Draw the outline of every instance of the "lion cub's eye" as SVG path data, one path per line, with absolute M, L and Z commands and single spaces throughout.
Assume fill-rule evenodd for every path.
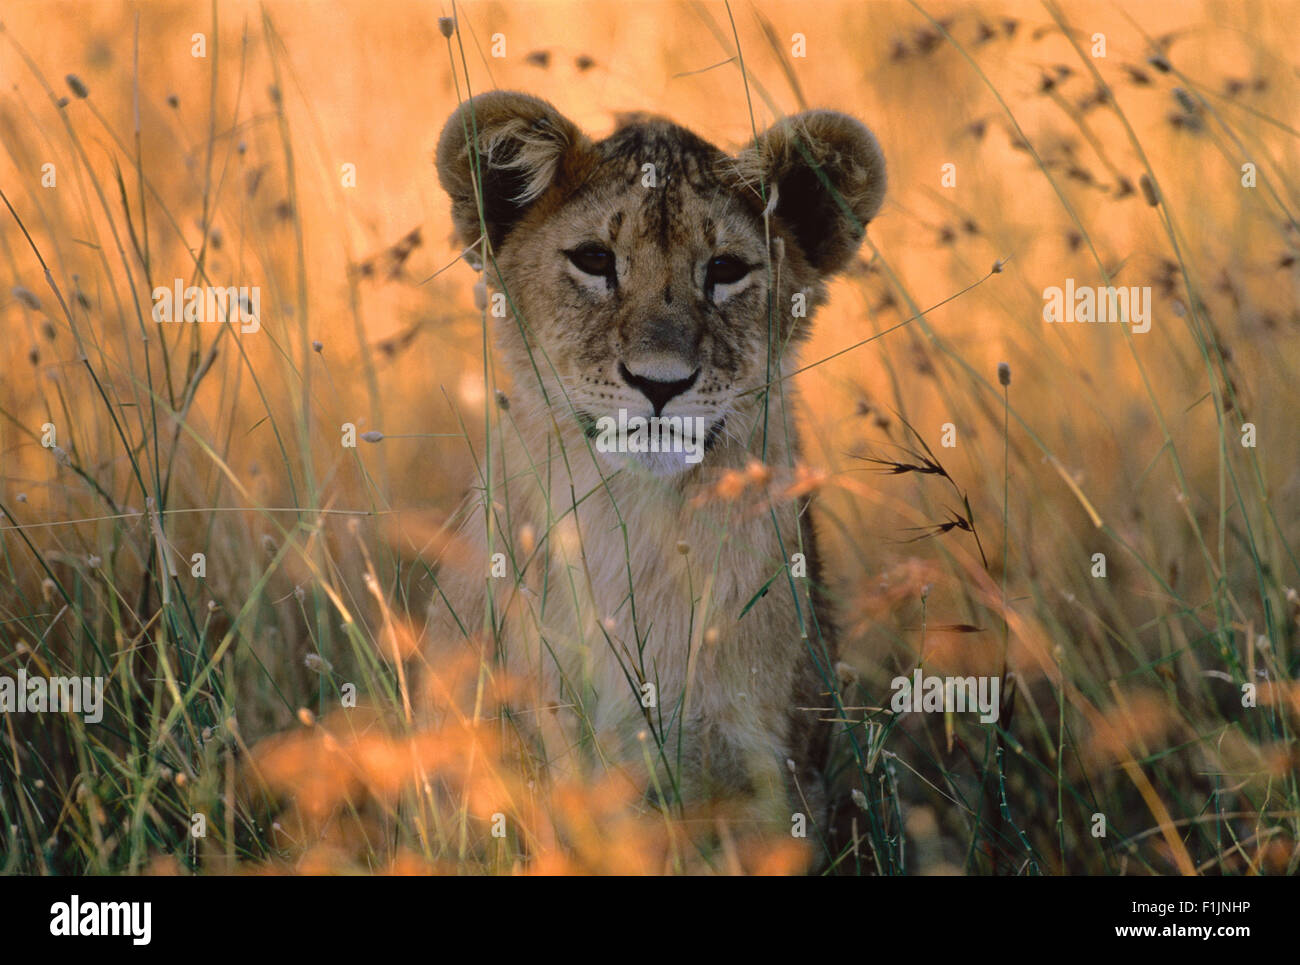
M 742 279 L 750 272 L 751 268 L 748 264 L 738 258 L 728 255 L 719 255 L 710 260 L 706 272 L 706 286 L 731 284 Z
M 596 276 L 608 276 L 613 273 L 615 265 L 615 258 L 613 252 L 599 244 L 591 243 L 585 243 L 577 248 L 565 253 L 572 263 L 580 270 L 588 274 Z

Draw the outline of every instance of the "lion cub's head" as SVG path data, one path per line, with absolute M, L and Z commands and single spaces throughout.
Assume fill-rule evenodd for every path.
M 735 157 L 666 120 L 642 115 L 623 117 L 613 135 L 594 143 L 545 101 L 513 92 L 490 92 L 472 99 L 453 115 L 442 132 L 435 159 L 461 245 L 472 246 L 485 237 L 492 252 L 485 271 L 489 285 L 504 295 L 498 333 L 525 414 L 549 403 L 563 431 L 594 436 L 620 417 L 655 419 L 680 437 L 676 452 L 610 453 L 609 458 L 665 475 L 689 469 L 708 453 L 716 461 L 743 462 L 765 399 L 761 388 L 790 367 L 789 344 L 805 335 L 808 315 L 824 298 L 824 280 L 847 265 L 882 202 L 885 185 L 884 161 L 874 136 L 858 121 L 841 113 L 811 110 L 778 123 Z M 467 257 L 477 265 L 484 251 L 480 245 Z

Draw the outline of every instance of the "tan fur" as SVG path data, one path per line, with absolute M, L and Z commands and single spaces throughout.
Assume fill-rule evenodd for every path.
M 735 158 L 662 119 L 632 115 L 606 140 L 595 144 L 549 105 L 526 95 L 493 91 L 465 104 L 446 124 L 437 151 L 438 176 L 451 198 L 455 230 L 493 289 L 509 294 L 510 317 L 490 320 L 511 386 L 481 465 L 490 460 L 491 531 L 481 478 L 460 534 L 473 556 L 442 566 L 433 614 L 443 640 L 469 640 L 513 672 L 540 683 L 535 706 L 516 708 L 527 735 L 552 768 L 576 769 L 591 761 L 640 763 L 648 751 L 663 782 L 677 781 L 684 799 L 742 797 L 788 828 L 792 808 L 819 822 L 825 799 L 820 775 L 829 728 L 813 708 L 830 706 L 835 654 L 810 521 L 790 499 L 758 507 L 718 496 L 718 480 L 761 459 L 775 471 L 798 463 L 793 386 L 781 378 L 798 367 L 792 347 L 805 337 L 808 319 L 791 317 L 792 295 L 803 293 L 809 315 L 825 298 L 825 280 L 852 257 L 884 194 L 884 164 L 873 136 L 852 117 L 828 111 L 810 112 L 779 123 Z M 585 428 L 622 408 L 649 415 L 647 399 L 619 365 L 639 377 L 692 385 L 665 405 L 663 415 L 699 416 L 715 431 L 702 463 L 595 452 Z M 612 275 L 597 278 L 577 269 L 566 253 L 587 242 L 605 245 L 616 257 Z M 733 285 L 710 284 L 709 260 L 724 252 L 757 267 Z M 799 551 L 809 559 L 809 577 L 791 579 L 788 564 Z M 506 579 L 488 575 L 496 551 L 509 557 Z M 656 684 L 657 707 L 643 709 L 641 685 Z M 643 186 L 646 164 L 654 165 L 656 187 Z M 770 579 L 770 589 L 741 617 L 742 610 Z M 760 387 L 772 383 L 765 420 Z

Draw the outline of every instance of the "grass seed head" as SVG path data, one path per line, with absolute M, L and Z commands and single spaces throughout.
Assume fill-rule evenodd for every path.
M 20 303 L 34 311 L 39 311 L 41 308 L 40 301 L 32 291 L 23 286 L 15 286 L 12 290 L 12 294 Z
M 1140 187 L 1145 200 L 1149 205 L 1153 207 L 1157 206 L 1160 202 L 1159 196 L 1155 184 L 1145 172 L 1140 179 Z

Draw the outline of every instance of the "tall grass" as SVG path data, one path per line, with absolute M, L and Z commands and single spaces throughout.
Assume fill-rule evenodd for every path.
M 461 5 L 451 39 L 422 5 L 78 7 L 78 30 L 48 29 L 43 6 L 18 3 L 0 31 L 0 70 L 17 85 L 0 96 L 4 354 L 0 386 L 0 671 L 106 677 L 105 718 L 4 714 L 0 744 L 0 867 L 23 873 L 226 872 L 257 869 L 463 873 L 828 871 L 855 873 L 1294 873 L 1297 867 L 1296 653 L 1300 473 L 1293 428 L 1298 389 L 1295 79 L 1280 43 L 1290 4 L 1117 10 L 1111 6 L 907 4 Z M 588 775 L 558 777 L 520 759 L 509 711 L 532 686 L 489 661 L 441 656 L 422 621 L 463 512 L 510 530 L 491 510 L 511 387 L 494 359 L 470 270 L 457 262 L 428 153 L 443 121 L 468 94 L 496 86 L 535 89 L 595 133 L 616 109 L 659 109 L 729 148 L 803 105 L 858 113 L 877 131 L 891 164 L 891 194 L 858 263 L 821 313 L 797 379 L 805 410 L 769 409 L 769 432 L 800 426 L 807 460 L 721 479 L 711 499 L 740 515 L 813 492 L 843 650 L 824 713 L 842 722 L 833 775 L 840 792 L 832 822 L 799 841 L 657 803 L 631 775 L 671 756 L 671 705 L 648 723 L 642 761 L 592 761 Z M 924 672 L 987 675 L 1003 684 L 999 721 L 890 713 L 891 679 Z M 1154 288 L 1153 327 L 1044 324 L 1042 290 L 1067 280 Z M 150 292 L 179 276 L 188 284 L 260 286 L 262 329 L 152 322 Z M 740 548 L 691 547 L 701 585 Z M 792 56 L 792 33 L 806 34 L 808 58 Z M 507 57 L 491 57 L 492 34 L 505 34 Z

